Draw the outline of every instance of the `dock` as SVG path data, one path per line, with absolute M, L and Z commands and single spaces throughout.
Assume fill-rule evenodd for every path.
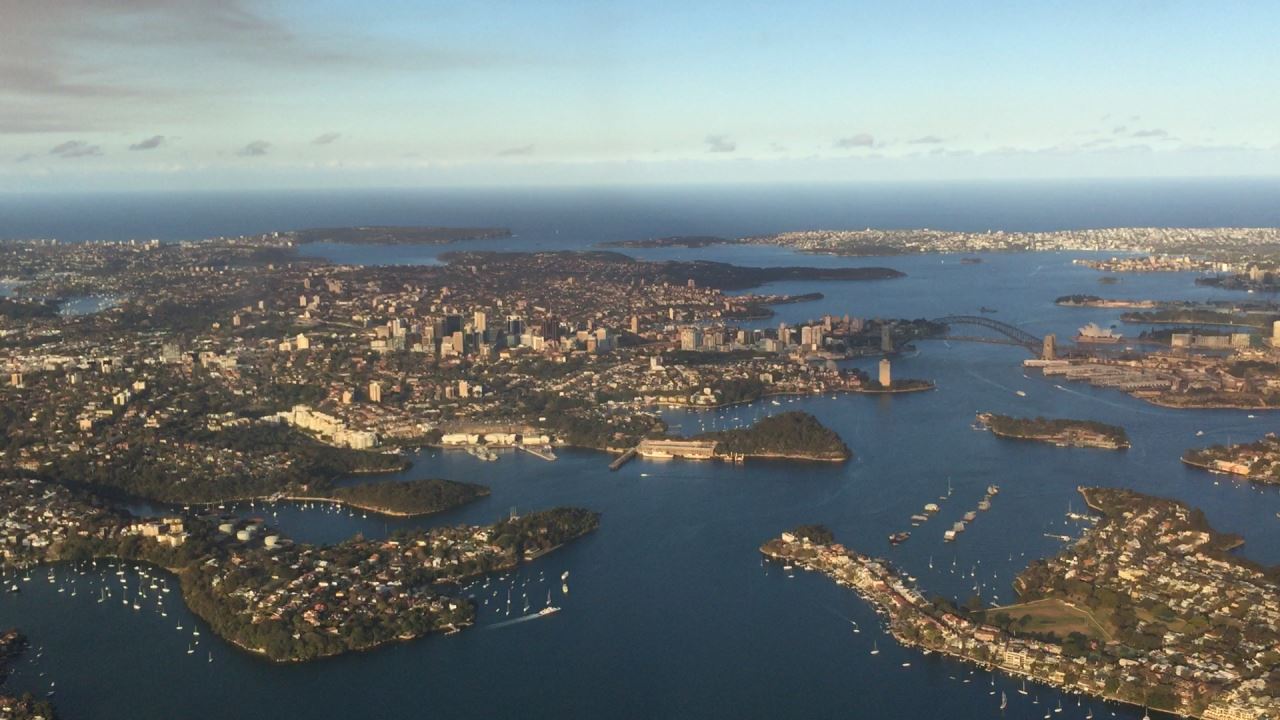
M 550 446 L 539 447 L 521 444 L 515 446 L 517 448 L 546 461 L 553 462 L 558 459 Z
M 635 448 L 631 448 L 615 459 L 609 466 L 609 471 L 616 471 L 638 455 L 638 450 Z

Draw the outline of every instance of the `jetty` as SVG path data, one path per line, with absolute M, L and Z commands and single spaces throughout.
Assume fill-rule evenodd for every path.
M 637 456 L 638 452 L 637 448 L 630 448 L 621 455 L 614 459 L 608 466 L 610 471 L 616 471 Z

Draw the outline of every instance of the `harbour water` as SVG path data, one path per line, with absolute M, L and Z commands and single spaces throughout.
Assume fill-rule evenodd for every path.
M 563 449 L 556 463 L 509 451 L 490 464 L 460 452 L 422 451 L 404 478 L 435 476 L 484 482 L 493 495 L 463 509 L 421 520 L 387 520 L 349 511 L 284 505 L 236 509 L 265 517 L 298 541 L 333 542 L 360 533 L 374 538 L 404 527 L 491 521 L 507 513 L 572 503 L 602 512 L 599 531 L 484 587 L 470 588 L 482 602 L 478 626 L 453 636 L 435 637 L 301 666 L 274 666 L 223 645 L 183 608 L 175 587 L 162 608 L 98 602 L 101 584 L 118 583 L 113 569 L 36 571 L 20 593 L 0 596 L 0 626 L 20 626 L 41 650 L 28 653 L 10 681 L 13 688 L 44 692 L 55 681 L 60 711 L 69 718 L 379 717 L 870 718 L 1000 717 L 1000 691 L 1008 694 L 1007 718 L 1038 718 L 1062 699 L 1061 718 L 1142 716 L 1141 709 L 1108 707 L 1032 685 L 1030 696 L 1016 694 L 1017 683 L 950 661 L 901 649 L 878 629 L 876 616 L 851 593 L 821 578 L 761 563 L 758 545 L 797 523 L 821 522 L 852 548 L 888 557 L 918 579 L 924 591 L 965 599 L 976 590 L 989 602 L 1012 600 L 1011 579 L 1030 559 L 1054 553 L 1062 542 L 1045 535 L 1078 535 L 1083 527 L 1064 518 L 1068 508 L 1083 509 L 1075 488 L 1082 484 L 1116 485 L 1171 497 L 1204 509 L 1212 525 L 1245 536 L 1243 555 L 1266 564 L 1280 563 L 1280 494 L 1187 469 L 1177 459 L 1186 447 L 1253 438 L 1275 428 L 1271 412 L 1169 410 L 1115 392 L 1065 384 L 1021 370 L 1025 351 L 1010 346 L 928 341 L 894 361 L 894 376 L 934 379 L 937 391 L 906 395 L 787 398 L 717 411 L 666 413 L 675 430 L 719 429 L 785 410 L 806 410 L 840 433 L 857 455 L 848 465 L 747 464 L 636 461 L 610 473 L 606 454 Z M 1068 339 L 1085 322 L 1113 325 L 1120 312 L 1056 307 L 1052 299 L 1070 293 L 1159 298 L 1242 297 L 1195 286 L 1182 274 L 1126 275 L 1118 286 L 1098 286 L 1098 273 L 1070 264 L 1075 254 L 986 255 L 981 265 L 961 265 L 954 256 L 839 259 L 799 255 L 773 247 L 715 247 L 633 251 L 643 257 L 697 257 L 749 264 L 877 264 L 901 269 L 908 277 L 879 283 L 778 283 L 769 292 L 823 292 L 822 301 L 784 306 L 764 325 L 833 313 L 867 317 L 936 317 L 996 307 L 995 319 Z M 969 428 L 976 411 L 1097 419 L 1126 426 L 1134 448 L 1117 452 L 1009 442 Z M 1002 490 L 956 543 L 943 543 L 943 531 L 975 506 L 992 482 Z M 550 591 L 562 613 L 513 625 L 527 594 L 536 612 Z M 429 261 L 419 248 L 387 248 L 378 261 Z M 940 514 L 916 529 L 908 520 L 928 502 L 940 502 Z M 702 225 L 652 233 L 736 232 Z M 360 254 L 349 248 L 320 249 L 347 262 Z M 893 548 L 885 537 L 907 528 L 913 537 Z M 188 654 L 192 628 L 201 628 L 199 651 Z M 511 616 L 504 614 L 507 587 L 515 597 Z M 564 247 L 586 246 L 577 234 Z M 567 569 L 569 593 L 558 580 Z

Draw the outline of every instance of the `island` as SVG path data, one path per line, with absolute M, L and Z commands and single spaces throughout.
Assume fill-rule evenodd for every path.
M 975 424 L 980 429 L 988 430 L 998 437 L 1049 443 L 1062 447 L 1086 447 L 1118 450 L 1130 448 L 1130 442 L 1123 427 L 1088 420 L 1033 418 L 1022 418 L 985 412 L 977 414 Z
M 887 618 L 889 632 L 901 643 L 1070 691 L 1205 720 L 1275 717 L 1280 713 L 1280 603 L 1276 572 L 1229 554 L 1241 539 L 1214 531 L 1201 513 L 1178 502 L 1114 488 L 1080 488 L 1087 506 L 1101 515 L 1096 524 L 1052 559 L 1032 562 L 1014 581 L 1019 603 L 989 608 L 976 596 L 961 605 L 940 596 L 929 600 L 904 573 L 887 562 L 861 554 L 837 544 L 828 529 L 812 525 L 785 532 L 760 547 L 765 557 L 822 573 L 853 589 Z
M 1280 442 L 1275 433 L 1269 433 L 1256 442 L 1225 445 L 1216 445 L 1199 449 L 1189 449 L 1181 457 L 1182 462 L 1190 466 L 1216 473 L 1238 475 L 1260 484 L 1280 484 Z
M 300 244 L 317 243 L 334 243 L 364 245 L 437 245 L 476 240 L 485 240 L 511 237 L 514 233 L 508 228 L 484 228 L 416 226 L 363 226 L 340 228 L 317 228 L 298 230 L 282 234 L 288 239 Z

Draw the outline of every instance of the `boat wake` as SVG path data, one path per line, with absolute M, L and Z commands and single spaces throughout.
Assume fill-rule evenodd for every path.
M 1054 387 L 1063 392 L 1082 398 L 1096 402 L 1115 408 L 1136 413 L 1155 416 L 1164 416 L 1162 412 L 1141 407 L 1136 407 L 1098 397 L 1069 388 L 1062 385 L 1055 384 Z
M 985 383 L 1004 390 L 1008 392 L 1014 392 L 1013 388 L 1001 384 L 991 379 L 978 374 L 972 370 L 968 370 L 966 373 L 975 379 Z
M 503 621 L 490 625 L 485 626 L 485 629 L 492 630 L 499 629 L 532 620 L 538 619 L 545 616 L 535 613 L 531 613 L 512 619 Z

